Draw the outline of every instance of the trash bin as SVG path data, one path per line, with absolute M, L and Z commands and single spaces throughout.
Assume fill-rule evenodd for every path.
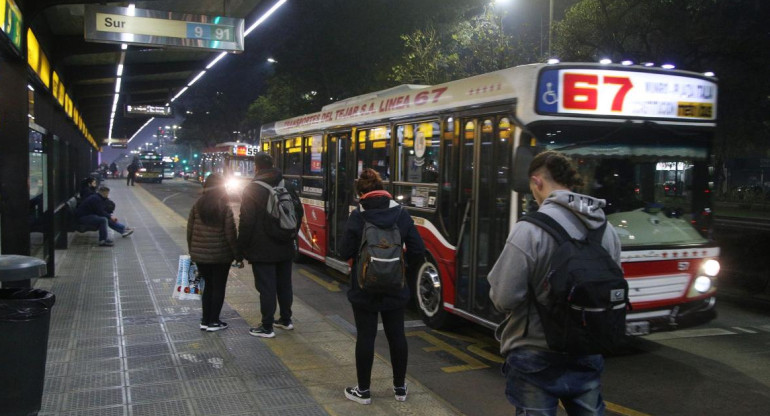
M 48 291 L 28 288 L 0 288 L 0 416 L 36 415 L 41 407 L 46 364 L 50 317 L 50 312 L 56 297 Z M 0 256 L 0 279 L 15 280 L 19 278 L 39 277 L 45 271 L 44 262 L 42 269 L 34 259 L 23 256 Z

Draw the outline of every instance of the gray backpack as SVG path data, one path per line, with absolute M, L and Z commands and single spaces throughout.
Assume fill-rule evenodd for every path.
M 357 276 L 359 287 L 369 293 L 397 293 L 405 286 L 405 264 L 403 246 L 400 231 L 395 222 L 391 227 L 380 227 L 364 220 L 364 225 L 357 264 Z
M 269 197 L 267 203 L 266 210 L 271 220 L 265 226 L 265 230 L 268 235 L 278 241 L 284 242 L 289 241 L 295 238 L 299 227 L 302 215 L 299 213 L 302 209 L 301 204 L 298 200 L 285 186 L 282 180 L 277 186 L 273 187 L 262 181 L 256 180 L 253 182 L 269 190 Z

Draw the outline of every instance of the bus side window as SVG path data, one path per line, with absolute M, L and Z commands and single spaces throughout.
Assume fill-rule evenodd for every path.
M 357 177 L 364 168 L 371 168 L 377 171 L 385 182 L 390 181 L 390 129 L 385 126 L 368 129 L 362 129 L 358 131 L 357 138 Z

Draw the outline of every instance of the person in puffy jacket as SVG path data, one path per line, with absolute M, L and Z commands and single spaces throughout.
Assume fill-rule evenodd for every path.
M 224 177 L 214 173 L 206 178 L 202 195 L 193 206 L 188 217 L 187 230 L 188 249 L 191 259 L 196 265 L 205 282 L 202 298 L 202 317 L 199 329 L 211 332 L 226 329 L 228 325 L 220 320 L 220 313 L 224 302 L 229 270 L 233 260 L 242 265 L 242 258 L 237 246 L 237 235 L 233 212 L 229 206 Z
M 352 212 L 347 222 L 340 252 L 343 259 L 354 259 L 350 277 L 351 287 L 347 295 L 353 309 L 357 332 L 355 356 L 358 386 L 345 388 L 345 395 L 348 399 L 363 404 L 371 404 L 370 382 L 374 356 L 374 347 L 379 315 L 381 315 L 385 334 L 389 345 L 393 377 L 394 394 L 397 401 L 406 401 L 407 389 L 405 382 L 408 354 L 408 348 L 404 330 L 404 312 L 410 297 L 410 289 L 406 284 L 400 291 L 392 294 L 376 294 L 368 293 L 359 287 L 356 274 L 357 266 L 355 262 L 358 257 L 365 220 L 379 227 L 390 227 L 395 223 L 399 229 L 402 240 L 406 246 L 406 265 L 412 265 L 424 257 L 425 247 L 412 218 L 384 189 L 382 179 L 375 170 L 368 168 L 361 172 L 356 185 L 356 190 L 359 196 L 359 207 Z

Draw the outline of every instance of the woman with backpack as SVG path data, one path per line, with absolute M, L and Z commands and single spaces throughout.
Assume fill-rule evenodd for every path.
M 361 172 L 356 185 L 356 191 L 359 196 L 359 207 L 352 212 L 347 222 L 341 249 L 342 259 L 354 259 L 350 278 L 351 284 L 348 297 L 353 309 L 357 333 L 356 346 L 356 356 L 357 386 L 345 388 L 345 395 L 348 399 L 363 404 L 371 404 L 370 382 L 374 356 L 374 347 L 378 323 L 378 316 L 381 316 L 390 351 L 395 399 L 399 401 L 406 401 L 407 389 L 405 382 L 408 354 L 408 348 L 404 330 L 404 312 L 411 295 L 408 284 L 393 292 L 375 293 L 360 287 L 357 274 L 359 252 L 365 225 L 369 223 L 381 228 L 391 228 L 396 225 L 400 233 L 401 240 L 406 246 L 406 264 L 412 264 L 421 259 L 425 250 L 423 242 L 409 213 L 398 204 L 384 188 L 381 177 L 375 170 L 368 168 Z
M 211 332 L 227 329 L 228 325 L 220 320 L 220 313 L 224 302 L 229 270 L 233 261 L 242 262 L 243 258 L 237 247 L 236 229 L 233 212 L 229 206 L 224 177 L 214 172 L 205 179 L 203 194 L 193 206 L 188 217 L 187 230 L 188 249 L 191 259 L 196 265 L 205 282 L 202 298 L 202 317 L 199 329 Z

